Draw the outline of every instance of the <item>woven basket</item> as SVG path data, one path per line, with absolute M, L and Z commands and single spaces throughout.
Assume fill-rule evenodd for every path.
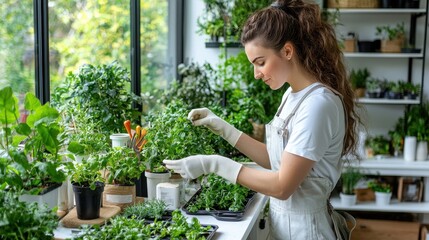
M 378 8 L 379 6 L 379 1 L 377 0 L 328 0 L 328 8 Z

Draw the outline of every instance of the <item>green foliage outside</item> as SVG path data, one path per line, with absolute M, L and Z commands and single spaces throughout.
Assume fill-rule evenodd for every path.
M 124 68 L 130 69 L 130 2 L 114 0 L 96 0 L 92 1 L 82 0 L 60 0 L 49 3 L 50 70 L 51 86 L 51 92 L 64 80 L 68 73 L 74 71 L 84 64 L 98 65 L 116 60 Z M 32 1 L 20 1 L 4 0 L 0 6 L 0 59 L 0 84 L 12 86 L 14 92 L 25 93 L 34 90 L 34 34 L 33 5 Z M 168 77 L 165 73 L 165 69 L 170 70 L 173 66 L 166 65 L 168 33 L 167 18 L 168 1 L 144 0 L 141 3 L 141 25 L 142 87 L 144 91 L 150 91 L 157 88 L 166 87 Z

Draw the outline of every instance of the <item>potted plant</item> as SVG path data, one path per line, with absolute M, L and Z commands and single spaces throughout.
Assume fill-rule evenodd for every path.
M 148 141 L 145 147 L 142 151 L 142 156 L 147 162 L 147 169 L 144 174 L 147 177 L 148 199 L 154 199 L 156 195 L 156 184 L 163 182 L 168 182 L 171 175 L 162 163 L 163 159 L 180 159 L 191 155 L 200 154 L 214 154 L 215 151 L 211 145 L 218 137 L 205 128 L 194 127 L 187 117 L 189 111 L 180 99 L 171 102 L 160 112 L 152 112 L 147 118 L 149 127 L 146 137 Z
M 370 76 L 370 74 L 367 68 L 365 68 L 363 69 L 353 70 L 350 72 L 349 79 L 353 88 L 355 92 L 355 96 L 358 98 L 364 97 L 365 96 L 365 92 L 367 81 Z
M 377 179 L 378 180 L 373 180 L 368 182 L 368 187 L 375 192 L 376 204 L 379 205 L 387 205 L 390 203 L 391 195 L 392 195 L 391 190 L 391 186 L 387 183 Z
M 100 214 L 102 192 L 104 191 L 104 180 L 101 174 L 100 169 L 101 171 L 100 164 L 93 158 L 88 158 L 90 159 L 85 159 L 80 162 L 76 162 L 73 164 L 69 165 L 68 169 L 75 196 L 76 207 L 77 215 L 78 219 L 87 220 L 99 218 Z
M 106 204 L 115 205 L 121 207 L 122 209 L 127 206 L 135 203 L 136 195 L 136 189 L 135 182 L 141 175 L 145 171 L 146 165 L 131 147 L 114 147 L 105 154 L 102 154 L 95 156 L 96 161 L 105 169 L 104 179 L 105 178 L 107 183 L 103 193 L 103 202 Z
M 57 107 L 64 116 L 64 125 L 73 128 L 82 129 L 82 126 L 92 126 L 92 131 L 105 134 L 108 138 L 113 133 L 120 133 L 122 130 L 122 119 L 126 118 L 135 121 L 139 120 L 141 113 L 136 109 L 132 107 L 132 102 L 141 103 L 141 97 L 137 96 L 129 91 L 128 87 L 131 81 L 129 72 L 115 61 L 111 63 L 98 65 L 85 64 L 80 67 L 76 73 L 69 72 L 64 82 L 61 86 L 55 89 L 52 95 L 53 106 Z
M 63 146 L 64 140 L 63 130 L 59 124 L 60 118 L 58 111 L 47 103 L 42 105 L 33 93 L 26 93 L 24 108 L 29 114 L 25 122 L 19 123 L 18 99 L 13 95 L 11 87 L 7 87 L 0 90 L 0 123 L 4 132 L 2 133 L 1 148 L 5 151 L 4 155 L 9 162 L 9 168 L 16 170 L 12 177 L 8 178 L 11 182 L 6 183 L 10 191 L 24 191 L 19 200 L 30 202 L 38 202 L 40 205 L 45 204 L 52 208 L 58 205 L 58 188 L 66 178 L 65 172 L 62 168 L 64 165 L 60 151 Z
M 397 25 L 393 27 L 388 25 L 381 26 L 377 26 L 376 29 L 376 35 L 377 35 L 381 36 L 382 40 L 381 41 L 381 52 L 390 53 L 397 53 L 401 52 L 401 49 L 404 44 L 405 35 L 405 31 L 404 22 L 400 23 L 402 24 L 397 24 Z
M 356 203 L 356 195 L 354 191 L 354 187 L 363 176 L 359 168 L 351 166 L 346 166 L 346 167 L 345 171 L 341 174 L 342 186 L 342 192 L 340 193 L 340 197 L 342 205 L 347 206 L 355 205 Z
M 428 152 L 428 148 L 429 134 L 429 128 L 426 126 L 429 121 L 429 103 L 421 103 L 423 104 L 413 106 L 405 113 L 407 128 L 407 136 L 415 136 L 417 141 L 416 154 L 416 160 L 423 161 L 427 159 Z
M 390 141 L 385 136 L 381 135 L 377 135 L 375 136 L 371 136 L 369 137 L 365 140 L 366 154 L 368 158 L 377 157 L 382 157 L 390 154 Z

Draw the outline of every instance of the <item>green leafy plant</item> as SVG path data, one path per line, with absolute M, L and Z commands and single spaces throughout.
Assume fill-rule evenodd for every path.
M 342 192 L 345 194 L 349 195 L 353 195 L 354 193 L 354 187 L 363 176 L 359 168 L 351 166 L 347 166 L 345 171 L 341 174 L 342 186 Z
M 128 147 L 112 147 L 111 150 L 104 154 L 101 154 L 94 156 L 96 162 L 100 164 L 108 172 L 107 179 L 107 183 L 111 184 L 126 185 L 130 186 L 135 184 L 135 180 L 139 178 L 146 168 L 145 162 L 140 160 L 134 150 Z
M 167 205 L 164 201 L 155 199 L 153 200 L 148 200 L 141 203 L 126 207 L 124 210 L 123 215 L 130 218 L 143 219 L 161 219 L 167 212 Z
M 246 202 L 251 191 L 244 187 L 237 184 L 233 184 L 229 183 L 224 179 L 214 174 L 210 174 L 206 177 L 206 181 L 202 184 L 201 188 L 201 192 L 194 201 L 188 204 L 187 209 L 190 212 L 196 212 L 199 210 L 207 210 L 205 211 L 218 210 L 240 211 L 244 210 Z
M 377 26 L 376 29 L 376 35 L 381 36 L 383 40 L 384 39 L 393 40 L 399 38 L 401 38 L 405 36 L 405 31 L 404 22 L 400 23 L 399 23 L 395 26 L 386 25 L 382 26 Z
M 18 195 L 11 191 L 0 190 L 0 225 L 1 239 L 7 240 L 26 239 L 53 239 L 54 235 L 54 231 L 58 225 L 58 218 L 55 212 L 56 208 L 53 210 L 46 207 L 40 206 L 36 203 L 25 203 L 18 200 Z
M 111 219 L 108 224 L 101 227 L 97 225 L 84 227 L 82 234 L 73 239 L 80 240 L 117 239 L 187 239 L 191 240 L 204 239 L 208 232 L 213 227 L 209 226 L 202 226 L 197 218 L 192 218 L 189 223 L 187 219 L 179 210 L 172 211 L 172 219 L 170 222 L 156 221 L 150 224 L 145 224 L 145 221 L 141 219 L 130 218 L 123 216 L 118 216 Z
M 383 182 L 379 180 L 373 180 L 368 182 L 368 188 L 369 188 L 375 192 L 383 192 L 387 193 L 391 192 L 391 186 L 387 183 Z
M 92 154 L 99 153 L 107 151 L 110 147 L 107 137 L 101 133 L 93 132 L 92 127 L 86 127 L 78 131 L 74 130 L 70 133 L 69 138 L 69 142 L 67 148 L 68 151 L 76 155 L 83 156 L 87 156 Z
M 354 70 L 350 71 L 349 79 L 354 89 L 362 88 L 366 88 L 367 83 L 369 76 L 370 78 L 370 73 L 367 68 L 362 69 Z
M 373 155 L 386 155 L 390 154 L 390 141 L 385 136 L 381 135 L 377 135 L 377 136 L 368 137 L 365 141 L 365 145 L 366 147 L 371 149 L 372 151 Z
M 76 185 L 83 187 L 88 187 L 92 190 L 95 190 L 97 182 L 104 182 L 101 172 L 102 169 L 99 162 L 97 162 L 93 157 L 88 159 L 83 159 L 81 163 L 76 162 L 72 164 L 68 165 L 68 171 L 70 178 L 71 182 Z
M 148 132 L 145 138 L 149 141 L 144 147 L 141 155 L 148 163 L 147 169 L 152 172 L 156 172 L 160 170 L 166 170 L 162 164 L 163 159 L 178 159 L 197 154 L 214 154 L 215 152 L 211 144 L 212 139 L 220 138 L 205 128 L 193 126 L 187 118 L 189 110 L 181 101 L 173 101 L 166 106 L 161 112 L 152 112 L 146 120 L 148 121 Z
M 25 97 L 24 108 L 29 114 L 25 122 L 19 123 L 18 118 L 18 103 L 17 98 L 13 95 L 10 87 L 6 87 L 0 91 L 0 110 L 1 114 L 0 121 L 3 131 L 2 135 L 1 148 L 5 150 L 5 161 L 7 165 L 5 175 L 7 178 L 3 183 L 13 189 L 18 190 L 24 189 L 29 191 L 33 194 L 37 194 L 45 188 L 51 185 L 59 183 L 65 180 L 66 176 L 65 171 L 61 169 L 64 164 L 62 160 L 62 155 L 59 153 L 64 143 L 64 137 L 63 130 L 59 124 L 60 118 L 58 111 L 47 103 L 42 105 L 33 93 L 27 93 Z M 19 148 L 18 144 L 22 144 Z
M 429 121 L 429 103 L 425 102 L 419 105 L 414 105 L 408 109 L 410 110 L 405 112 L 405 124 L 407 128 L 406 132 L 408 136 L 416 136 L 419 141 L 429 141 L 429 129 L 427 124 Z
M 53 103 L 65 116 L 66 124 L 81 130 L 81 126 L 91 125 L 93 127 L 92 131 L 102 133 L 108 136 L 113 133 L 117 133 L 123 131 L 122 119 L 130 119 L 133 121 L 138 121 L 141 113 L 131 106 L 133 102 L 141 103 L 141 97 L 135 95 L 128 90 L 131 82 L 129 72 L 115 61 L 107 65 L 100 65 L 96 66 L 89 64 L 85 64 L 80 67 L 77 73 L 69 73 L 66 78 L 64 84 L 56 89 L 53 94 Z

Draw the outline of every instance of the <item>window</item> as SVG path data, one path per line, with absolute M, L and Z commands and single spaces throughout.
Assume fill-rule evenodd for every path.
M 34 91 L 35 83 L 34 50 L 34 34 L 33 5 L 32 1 L 23 1 L 3 0 L 0 6 L 0 85 L 0 89 L 10 85 L 19 98 L 21 103 L 26 92 Z

